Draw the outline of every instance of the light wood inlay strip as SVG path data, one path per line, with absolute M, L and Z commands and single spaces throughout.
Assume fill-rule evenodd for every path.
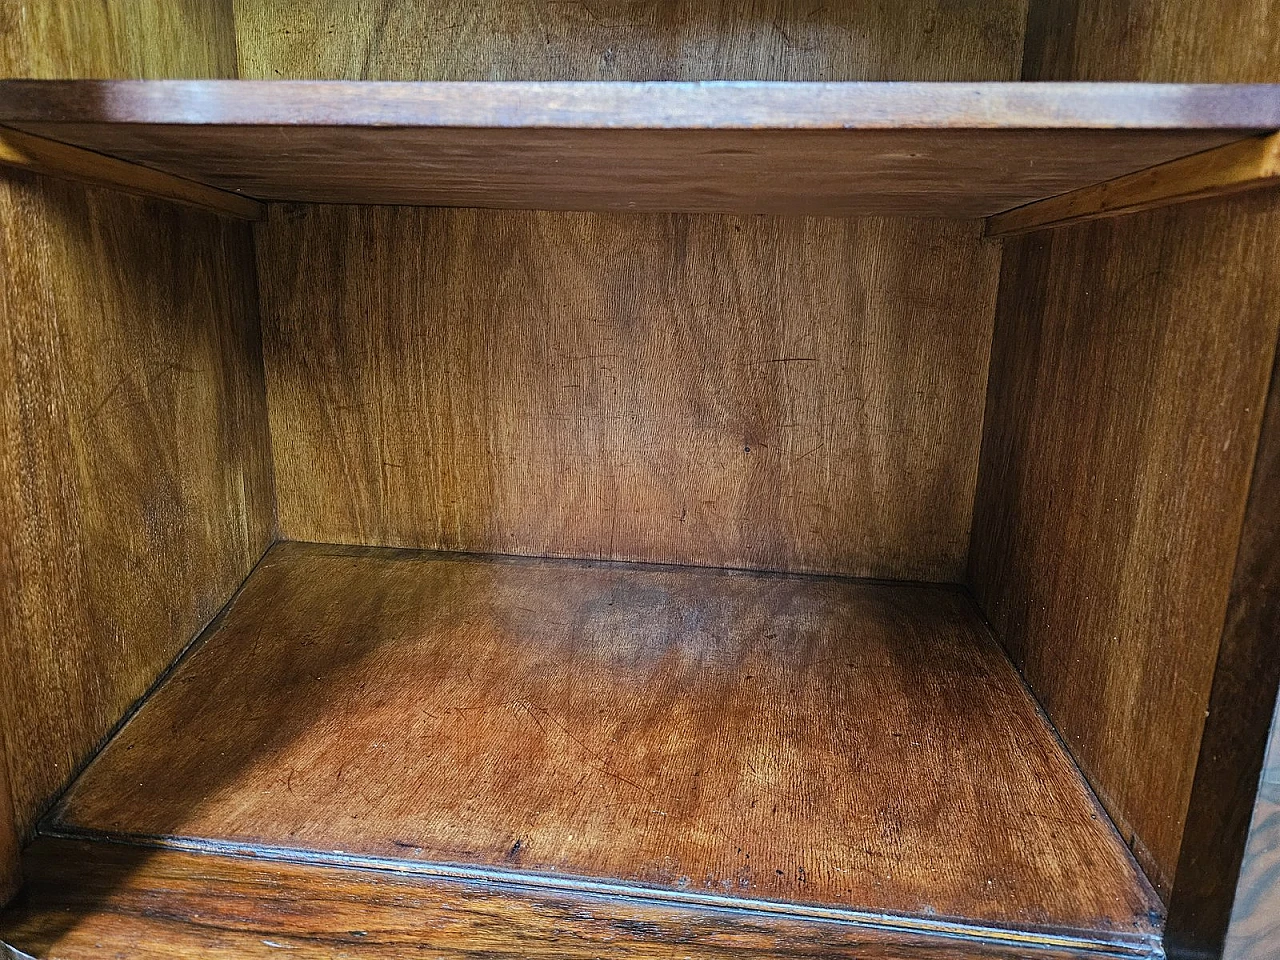
M 140 195 L 156 197 L 212 211 L 219 214 L 247 220 L 263 219 L 266 207 L 256 200 L 134 163 L 19 131 L 0 127 L 0 165 L 23 169 L 39 174 L 77 181 Z
M 1006 236 L 1093 219 L 1124 215 L 1162 206 L 1280 184 L 1280 132 L 1265 136 L 1245 139 L 1110 180 L 1025 205 L 988 218 L 985 232 L 988 237 Z

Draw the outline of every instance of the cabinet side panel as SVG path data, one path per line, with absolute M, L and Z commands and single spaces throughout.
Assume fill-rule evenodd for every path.
M 17 830 L 22 834 L 131 704 L 229 596 L 270 542 L 273 513 L 251 231 L 205 214 L 8 171 L 0 181 L 0 286 L 4 324 L 0 337 L 1 499 L 5 504 L 0 576 L 0 716 Z M 142 0 L 76 4 L 44 1 L 6 5 L 0 13 L 0 76 L 42 78 L 235 77 L 235 45 L 230 2 Z
M 970 567 L 972 585 L 991 621 L 1158 888 L 1167 896 L 1175 872 L 1250 481 L 1277 334 L 1280 248 L 1280 198 L 1273 193 L 1174 208 L 1029 235 L 1005 247 Z
M 1173 958 L 1215 956 L 1230 939 L 1236 956 L 1275 956 L 1280 946 L 1276 914 L 1280 912 L 1280 818 L 1276 803 L 1280 789 L 1280 743 L 1273 743 L 1272 765 L 1263 771 L 1269 728 L 1280 682 L 1280 465 L 1280 368 L 1278 364 L 1273 376 L 1255 462 L 1245 521 L 1237 557 L 1171 904 L 1167 937 Z
M 269 543 L 272 505 L 250 227 L 156 201 L 134 199 L 41 178 L 18 176 L 0 194 L 0 253 L 6 266 L 7 344 L 14 377 L 5 383 L 6 497 L 16 515 L 4 573 L 3 702 L 12 789 L 19 823 L 24 830 L 115 722 L 231 594 Z
M 1023 527 L 980 510 L 976 525 L 1003 524 L 1002 533 L 975 532 L 972 575 L 988 596 L 1024 606 L 1023 620 L 1007 610 L 1005 641 L 1025 659 L 1057 657 L 1063 665 L 1032 680 L 1040 696 L 1069 718 L 1068 738 L 1112 812 L 1134 836 L 1135 846 L 1171 903 L 1170 931 L 1180 925 L 1178 887 L 1230 889 L 1235 883 L 1217 841 L 1200 837 L 1202 857 L 1183 848 L 1184 835 L 1247 819 L 1255 781 L 1236 764 L 1230 785 L 1209 782 L 1200 738 L 1210 752 L 1229 746 L 1237 759 L 1258 751 L 1266 720 L 1247 731 L 1234 725 L 1245 712 L 1220 699 L 1247 691 L 1250 702 L 1266 702 L 1264 673 L 1246 661 L 1227 666 L 1240 683 L 1235 693 L 1219 678 L 1230 650 L 1218 650 L 1236 556 L 1234 544 L 1251 529 L 1236 522 L 1253 464 L 1248 438 L 1256 436 L 1262 413 L 1262 365 L 1274 348 L 1267 331 L 1277 323 L 1279 286 L 1274 267 L 1280 247 L 1280 206 L 1273 191 L 1248 200 L 1194 203 L 1175 214 L 1142 214 L 1117 223 L 1113 240 L 1093 246 L 1064 238 L 1090 235 L 1079 229 L 1021 242 L 1039 254 L 1021 254 L 1002 277 L 1001 299 L 1039 318 L 1106 313 L 1125 330 L 1138 333 L 1161 321 L 1213 331 L 1198 362 L 1185 361 L 1185 392 L 1211 401 L 1213 368 L 1237 379 L 1235 412 L 1151 405 L 1147 384 L 1095 383 L 1114 421 L 1129 420 L 1132 438 L 1151 438 L 1181 426 L 1206 440 L 1197 460 L 1170 460 L 1160 487 L 1167 499 L 1151 524 L 1128 531 L 1053 526 L 1068 536 L 1044 561 L 1059 564 L 1060 594 L 1094 606 L 1115 607 L 1121 594 L 1139 598 L 1159 616 L 1132 620 L 1127 634 L 1113 629 L 1121 614 L 1050 614 L 1033 584 L 1041 575 L 994 559 L 992 538 L 1006 537 L 1016 554 L 1036 537 L 1037 510 L 1062 512 L 1074 494 L 1095 505 L 1104 493 L 1076 484 L 1027 509 L 1035 479 L 1000 461 L 1003 418 L 1019 419 L 1013 408 L 1016 374 L 993 379 L 979 501 L 1003 495 Z M 1022 78 L 1037 81 L 1268 82 L 1280 81 L 1280 24 L 1271 0 L 1228 0 L 1222 3 L 1086 0 L 1031 0 Z M 1042 355 L 1034 337 L 994 347 L 1049 371 L 1090 362 L 1079 345 L 1063 343 L 1059 356 Z M 1150 568 L 1108 569 L 1117 536 L 1145 543 L 1153 533 L 1165 538 L 1164 549 L 1149 551 Z M 1023 455 L 1052 461 L 1068 456 L 1061 428 L 1037 432 L 1028 422 Z M 1068 305 L 1049 275 L 1068 275 L 1094 298 Z M 1201 486 L 1187 502 L 1167 495 L 1179 475 L 1188 492 L 1217 471 L 1224 482 Z M 1095 446 L 1087 465 L 1104 483 L 1118 472 Z M 1192 589 L 1170 607 L 1170 576 L 1187 578 Z M 1129 290 L 1100 299 L 1095 291 L 1112 289 L 1129 276 Z M 1118 446 L 1104 456 L 1131 458 L 1130 447 Z M 1188 858 L 1200 861 L 1199 877 L 1186 874 Z M 1191 619 L 1170 620 L 1168 611 L 1180 607 Z M 1053 303 L 1033 304 L 1037 291 Z M 1117 733 L 1117 710 L 1128 713 Z M 1212 453 L 1211 428 L 1221 449 Z
M 398 208 L 278 208 L 259 237 L 269 393 L 283 532 L 289 539 L 827 572 L 948 581 L 962 576 L 976 476 L 997 254 L 968 222 L 546 213 Z

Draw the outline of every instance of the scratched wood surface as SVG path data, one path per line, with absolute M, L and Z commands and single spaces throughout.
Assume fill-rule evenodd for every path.
M 1270 197 L 1196 203 L 1180 212 L 1140 214 L 1114 234 L 1081 232 L 1055 249 L 1056 267 L 1043 257 L 1021 257 L 1020 271 L 1002 282 L 1060 302 L 1043 313 L 1057 323 L 1069 309 L 1098 317 L 1097 328 L 1125 334 L 1163 358 L 1139 380 L 1103 371 L 1101 342 L 1089 334 L 1049 346 L 1017 324 L 1025 361 L 1040 368 L 1039 379 L 1081 379 L 1080 402 L 1063 410 L 1064 424 L 1094 410 L 1097 452 L 1081 459 L 1080 447 L 1060 444 L 1078 431 L 1066 427 L 1024 435 L 1039 467 L 1026 460 L 1002 509 L 1024 543 L 1038 541 L 1031 529 L 1041 508 L 1060 517 L 1039 538 L 1037 552 L 1076 572 L 1049 578 L 1026 575 L 1027 553 L 1005 570 L 1018 582 L 1041 584 L 1023 595 L 1028 637 L 1048 668 L 1031 681 L 1081 758 L 1085 768 L 1170 903 L 1171 950 L 1220 943 L 1240 851 L 1227 839 L 1247 820 L 1267 685 L 1273 682 L 1273 626 L 1267 626 L 1265 578 L 1267 512 L 1265 498 L 1245 529 L 1235 587 L 1223 578 L 1237 557 L 1224 555 L 1246 501 L 1238 479 L 1262 415 L 1266 364 L 1274 346 L 1275 261 L 1280 250 L 1280 206 Z M 1111 4 L 1094 0 L 1031 4 L 1023 76 L 1029 80 L 1262 83 L 1279 81 L 1280 23 L 1270 0 Z M 1191 417 L 1162 401 L 1142 427 L 1146 398 L 1167 391 L 1206 405 Z M 1144 452 L 1117 466 L 1117 451 L 1154 449 L 1171 443 L 1173 470 Z M 1075 614 L 1084 598 L 1110 597 L 1116 617 Z M 1133 523 L 1131 558 L 1120 563 L 1111 532 Z M 1083 511 L 1071 522 L 1066 504 L 1093 470 Z M 1038 480 L 1054 473 L 1075 478 L 1052 494 Z M 1222 331 L 1201 344 L 1186 338 L 1195 329 Z M 1203 737 L 1203 753 L 1198 763 L 1189 747 Z M 1177 609 L 1184 615 L 1167 630 L 1165 617 Z
M 278 208 L 258 237 L 266 356 L 282 535 L 302 540 L 837 572 L 914 579 L 955 580 L 963 570 L 976 474 L 997 250 L 977 240 L 977 226 L 943 221 L 839 220 L 577 215 L 379 208 Z
M 281 543 L 266 556 L 223 619 L 87 770 L 52 816 L 54 829 L 128 836 L 175 837 L 517 871 L 527 876 L 594 877 L 687 895 L 724 896 L 963 920 L 970 924 L 1142 937 L 1150 933 L 1155 897 L 967 598 L 956 588 L 566 561 L 483 558 Z
M 627 960 L 730 960 L 745 957 L 815 960 L 834 957 L 864 960 L 1025 960 L 1031 946 L 1038 960 L 1085 960 L 1098 954 L 1034 941 L 1015 945 L 922 936 L 837 923 L 805 921 L 755 912 L 698 910 L 617 898 L 542 892 L 497 883 L 467 884 L 375 871 L 328 868 L 42 838 L 27 851 L 28 893 L 0 917 L 0 938 L 43 960 L 99 960 L 103 957 L 127 957 L 142 960 L 276 958 L 284 955 L 297 960 L 505 957 L 578 960 L 606 957 Z
M 5 729 L 16 828 L 24 833 L 130 705 L 228 597 L 270 540 L 271 494 L 250 232 L 199 213 L 7 171 L 0 178 L 0 542 L 0 723 Z M 148 2 L 81 4 L 29 2 L 0 9 L 0 75 L 11 77 L 234 77 L 235 51 L 229 3 Z
M 1037 233 L 1006 245 L 971 560 L 971 582 L 984 610 L 1151 876 L 1167 894 L 1175 872 L 1242 525 L 1280 318 L 1276 311 L 1280 196 L 1263 194 L 1179 207 Z

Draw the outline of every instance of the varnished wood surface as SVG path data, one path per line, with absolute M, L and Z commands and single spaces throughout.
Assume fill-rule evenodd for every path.
M 1216 203 L 1179 207 L 1035 234 L 1006 244 L 971 555 L 971 581 L 984 610 L 1153 878 L 1167 894 L 1173 880 L 1227 604 L 1277 336 L 1280 196 L 1262 192 Z
M 1275 787 L 1267 789 L 1266 782 L 1280 780 L 1280 757 L 1274 758 L 1271 769 L 1263 769 L 1269 740 L 1280 740 L 1280 731 L 1269 734 L 1280 688 L 1280 525 L 1280 361 L 1273 370 L 1255 457 L 1246 511 L 1235 563 L 1173 894 L 1167 936 L 1173 958 L 1219 956 L 1231 925 L 1238 924 L 1241 937 L 1256 950 L 1263 944 L 1257 929 L 1268 924 L 1252 915 L 1280 907 L 1280 873 L 1273 868 L 1279 858 L 1265 849 L 1280 837 L 1267 821 L 1266 803 L 1274 799 Z M 1264 785 L 1260 811 L 1254 809 L 1260 775 Z M 1273 237 L 1280 235 L 1280 216 L 1273 215 Z M 1257 269 L 1271 273 L 1271 262 L 1262 260 Z M 1272 956 L 1280 947 L 1280 939 L 1270 942 Z
M 287 544 L 271 550 L 220 623 L 87 770 L 52 818 L 55 829 L 270 845 L 327 857 L 368 856 L 414 865 L 513 871 L 538 884 L 585 877 L 648 888 L 654 896 L 736 898 L 1123 939 L 1150 934 L 1156 899 L 965 596 L 954 588 L 539 560 L 507 560 Z
M 317 207 L 277 209 L 258 236 L 264 334 L 281 529 L 288 539 L 797 570 L 950 581 L 962 575 L 976 476 L 998 249 L 979 240 L 978 225 L 942 221 L 765 219 Z
M 11 825 L 24 832 L 133 701 L 226 598 L 270 540 L 271 492 L 249 233 L 198 214 L 19 173 L 0 182 L 0 629 L 0 718 L 15 816 L 0 784 L 0 851 L 7 845 Z M 0 76 L 43 78 L 235 77 L 235 40 L 230 1 L 110 0 L 92 3 L 29 0 L 0 8 Z
M 1280 703 L 1271 727 L 1268 757 L 1261 776 L 1256 805 L 1252 817 L 1223 956 L 1225 960 L 1268 960 L 1273 957 L 1280 939 L 1280 801 Z
M 1280 185 L 1280 133 L 1245 139 L 1092 186 L 1030 204 L 987 219 L 986 236 L 996 237 L 1088 220 L 1133 213 L 1152 208 Z
M 1273 0 L 1222 0 L 1211 5 L 1194 0 L 1130 0 L 1120 5 L 1111 0 L 1032 0 L 1027 28 L 1024 79 L 1032 81 L 1076 81 L 1226 83 L 1274 83 L 1280 80 L 1280 24 Z
M 409 82 L 205 80 L 201 81 L 44 81 L 0 80 L 0 122 L 16 126 L 54 124 L 110 129 L 117 125 L 203 127 L 231 132 L 243 127 L 533 129 L 689 131 L 941 131 L 953 130 L 1165 132 L 1263 131 L 1280 127 L 1280 84 L 1171 84 L 944 82 L 781 83 L 726 81 L 699 83 L 661 82 Z
M 932 80 L 1017 80 L 1026 10 L 1024 0 L 907 0 L 886 4 L 852 3 L 814 4 L 799 0 L 692 0 L 547 3 L 542 0 L 435 0 L 431 3 L 351 3 L 340 0 L 237 0 L 235 15 L 241 77 L 263 79 L 474 81 L 700 81 L 732 79 L 781 81 Z
M 271 200 L 508 208 L 978 217 L 998 212 L 1231 141 L 1249 130 L 1280 127 L 1280 88 L 1128 88 L 1128 97 L 1108 87 L 1032 89 L 1021 85 L 899 84 L 446 84 L 209 82 L 144 84 L 0 84 L 0 122 L 34 134 L 150 166 L 236 193 Z
M 844 923 L 805 921 L 747 911 L 695 909 L 608 897 L 541 892 L 508 884 L 448 882 L 381 871 L 347 870 L 42 838 L 27 852 L 28 888 L 22 900 L 0 916 L 0 938 L 44 960 L 100 960 L 108 956 L 142 960 L 276 958 L 284 955 L 298 960 L 502 957 L 583 960 L 599 958 L 725 960 L 742 957 L 889 960 L 1084 960 L 1095 953 L 1032 942 L 1014 945 L 905 934 Z
M 50 79 L 83 78 L 106 79 L 233 78 L 237 75 L 235 27 L 231 0 L 95 0 L 91 2 L 66 2 L 62 0 L 24 0 L 4 5 L 0 13 L 0 77 Z
M 156 201 L 137 199 L 19 173 L 0 182 L 0 260 L 5 266 L 0 312 L 0 422 L 3 426 L 0 484 L 6 547 L 0 585 L 4 669 L 0 671 L 0 708 L 10 749 L 9 769 L 19 825 L 25 829 L 135 700 L 222 605 L 271 540 L 272 496 L 249 227 Z
M 11 129 L 0 128 L 0 166 L 22 169 L 35 173 L 118 190 L 136 195 L 156 197 L 243 219 L 261 219 L 265 214 L 265 207 L 253 200 L 149 168 Z

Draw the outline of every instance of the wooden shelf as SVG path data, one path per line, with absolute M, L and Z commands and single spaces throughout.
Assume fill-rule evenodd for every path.
M 986 217 L 1280 127 L 1280 85 L 1220 85 L 940 83 L 456 83 L 196 81 L 2 81 L 0 85 L 0 125 L 169 173 L 175 177 L 259 200 L 599 210 Z
M 608 896 L 592 915 L 623 917 L 634 901 L 690 911 L 737 910 L 754 925 L 850 924 L 883 939 L 937 937 L 980 945 L 954 956 L 1025 956 L 1028 949 L 1147 956 L 1157 951 L 1159 902 L 970 602 L 959 588 L 574 561 L 490 559 L 283 543 L 269 553 L 222 617 L 81 776 L 44 827 L 63 837 L 108 839 L 176 850 L 395 873 L 424 880 L 517 885 L 551 894 Z

